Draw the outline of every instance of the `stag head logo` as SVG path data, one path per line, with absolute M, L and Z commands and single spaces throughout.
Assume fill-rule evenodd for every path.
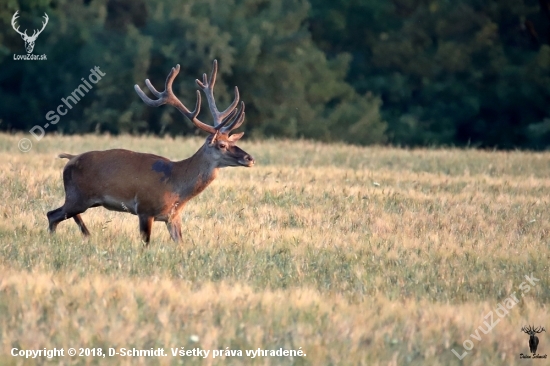
M 25 47 L 28 54 L 32 53 L 34 48 L 35 42 L 37 38 L 47 25 L 49 19 L 46 13 L 43 17 L 46 21 L 41 24 L 43 24 L 42 29 L 38 30 L 34 30 L 31 36 L 27 35 L 27 29 L 23 32 L 19 32 L 19 25 L 16 29 L 16 21 L 19 16 L 17 10 L 16 13 L 13 15 L 11 23 L 14 30 L 19 34 L 20 34 L 25 43 Z
M 538 336 L 534 335 L 542 332 L 546 329 L 543 327 L 534 328 L 534 326 L 530 326 L 526 327 L 525 326 L 520 330 L 525 333 L 529 335 L 529 346 L 531 353 L 536 354 L 537 349 L 539 342 Z

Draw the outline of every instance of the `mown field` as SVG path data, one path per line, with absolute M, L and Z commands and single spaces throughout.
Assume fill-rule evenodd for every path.
M 196 151 L 204 139 L 90 136 L 64 137 L 49 134 L 26 154 L 19 151 L 16 142 L 25 135 L 0 135 L 0 360 L 0 364 L 128 364 L 389 365 L 543 365 L 549 360 L 520 360 L 520 353 L 529 354 L 528 337 L 520 328 L 528 324 L 550 328 L 549 239 L 550 153 L 490 152 L 471 150 L 412 150 L 376 147 L 366 148 L 299 141 L 245 141 L 239 145 L 257 158 L 256 168 L 226 168 L 208 189 L 189 203 L 183 214 L 183 244 L 173 244 L 163 223 L 154 223 L 150 247 L 141 246 L 136 216 L 93 208 L 82 215 L 93 236 L 85 241 L 72 220 L 61 223 L 55 236 L 48 235 L 46 212 L 63 204 L 62 169 L 66 161 L 55 157 L 60 152 L 74 153 L 118 147 L 162 155 L 175 160 L 186 158 Z M 100 347 L 151 349 L 184 347 L 213 350 L 302 349 L 306 357 L 173 357 L 137 358 L 116 356 L 111 358 L 79 357 L 27 360 L 9 355 L 13 347 L 21 349 Z M 488 319 L 483 317 L 511 296 L 519 299 L 487 334 L 479 331 Z M 538 354 L 550 354 L 550 335 L 541 333 Z M 474 347 L 460 361 L 451 349 L 462 355 L 468 339 Z M 540 279 L 525 292 L 526 274 Z

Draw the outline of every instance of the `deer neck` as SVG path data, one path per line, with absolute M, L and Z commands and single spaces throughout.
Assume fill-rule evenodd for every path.
M 218 170 L 219 170 L 217 162 L 212 160 L 206 152 L 207 146 L 203 145 L 194 155 L 187 159 L 174 163 L 176 169 L 174 169 L 175 172 L 173 181 L 175 193 L 179 194 L 181 202 L 186 202 L 203 191 L 217 176 Z

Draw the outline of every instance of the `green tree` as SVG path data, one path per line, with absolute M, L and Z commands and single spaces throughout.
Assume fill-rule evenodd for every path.
M 311 31 L 316 44 L 329 56 L 349 51 L 353 57 L 347 80 L 360 92 L 370 90 L 383 99 L 382 115 L 388 122 L 388 134 L 394 143 L 413 145 L 438 144 L 472 144 L 503 148 L 548 146 L 550 139 L 534 135 L 545 130 L 550 112 L 550 86 L 547 82 L 548 68 L 547 50 L 550 32 L 550 19 L 546 0 L 535 2 L 506 0 L 481 2 L 474 0 L 456 3 L 443 0 L 425 1 L 400 0 L 382 1 L 339 0 L 331 2 L 312 0 Z
M 181 70 L 174 90 L 186 105 L 194 105 L 195 78 L 210 70 L 212 59 L 220 59 L 220 69 L 216 91 L 219 104 L 228 104 L 233 97 L 233 85 L 238 85 L 247 106 L 247 122 L 244 127 L 254 135 L 315 138 L 328 141 L 341 140 L 357 143 L 385 142 L 385 123 L 379 114 L 380 100 L 367 93 L 358 94 L 344 79 L 351 59 L 346 53 L 328 60 L 312 41 L 306 25 L 310 4 L 304 0 L 263 1 L 258 0 L 230 1 L 167 0 L 160 2 L 145 2 L 125 0 L 99 0 L 80 2 L 60 0 L 53 3 L 45 2 L 37 13 L 46 10 L 50 16 L 50 32 L 41 36 L 41 52 L 48 54 L 48 61 L 40 64 L 18 63 L 5 58 L 0 61 L 5 71 L 0 73 L 0 95 L 10 99 L 10 105 L 2 104 L 2 117 L 9 122 L 1 127 L 26 129 L 45 121 L 43 116 L 76 88 L 92 67 L 99 66 L 106 75 L 55 127 L 66 132 L 108 131 L 114 133 L 126 132 L 189 133 L 195 128 L 172 108 L 151 109 L 145 106 L 133 91 L 133 85 L 149 77 L 160 89 L 171 67 L 181 63 Z M 30 105 L 22 106 L 17 100 L 27 100 Z M 362 127 L 372 129 L 369 133 L 359 132 Z M 208 120 L 208 114 L 202 111 L 201 118 Z

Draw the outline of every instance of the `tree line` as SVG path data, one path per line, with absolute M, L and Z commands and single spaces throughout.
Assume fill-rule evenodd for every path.
M 193 108 L 196 88 L 194 80 L 210 70 L 212 59 L 218 59 L 220 67 L 216 92 L 221 107 L 232 101 L 233 86 L 237 85 L 246 104 L 247 122 L 243 127 L 249 136 L 262 137 L 302 138 L 363 144 L 391 144 L 405 146 L 467 146 L 508 149 L 514 148 L 545 149 L 550 143 L 550 0 L 368 0 L 162 0 L 13 0 L 0 7 L 0 131 L 27 131 L 34 126 L 48 123 L 46 115 L 81 86 L 93 67 L 99 67 L 106 75 L 64 115 L 54 113 L 59 119 L 47 129 L 65 133 L 143 133 L 179 135 L 197 133 L 193 125 L 172 108 L 147 108 L 133 90 L 134 83 L 143 86 L 147 77 L 161 90 L 170 68 L 180 63 L 181 71 L 174 84 L 175 92 L 185 105 Z M 37 38 L 33 53 L 46 56 L 47 60 L 27 61 L 14 57 L 26 53 L 24 42 L 10 24 L 16 10 L 20 16 L 16 23 L 29 34 L 42 27 L 44 12 L 49 16 L 48 24 Z M 202 111 L 201 118 L 208 122 L 208 114 Z

